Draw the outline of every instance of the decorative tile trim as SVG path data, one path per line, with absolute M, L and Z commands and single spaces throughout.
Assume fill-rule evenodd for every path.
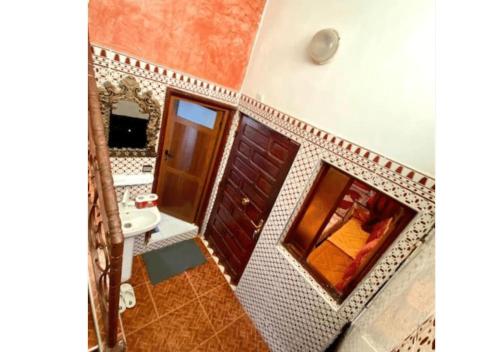
M 236 294 L 273 351 L 322 351 L 332 342 L 346 322 L 351 321 L 362 311 L 369 300 L 393 274 L 414 249 L 420 238 L 425 237 L 434 225 L 434 179 L 363 148 L 329 134 L 250 98 L 242 95 L 238 110 L 280 133 L 298 142 L 301 146 L 263 230 L 250 260 L 236 289 Z M 417 215 L 357 287 L 341 304 L 337 303 L 283 247 L 281 243 L 298 213 L 321 167 L 324 162 L 329 163 L 398 200 L 417 211 Z
M 142 60 L 123 53 L 118 52 L 108 48 L 92 44 L 91 48 L 94 60 L 94 65 L 109 68 L 139 77 L 168 85 L 180 89 L 233 105 L 237 105 L 240 96 L 239 92 L 215 83 L 195 77 L 191 75 Z
M 215 262 L 216 263 L 219 270 L 223 275 L 229 285 L 233 291 L 236 289 L 236 286 L 231 283 L 231 277 L 227 274 L 225 272 L 225 268 L 220 262 L 219 258 L 214 254 L 214 250 L 211 247 L 209 243 L 204 237 L 200 237 L 201 240 L 207 249 L 211 257 Z
M 434 315 L 432 315 L 428 318 L 412 333 L 398 346 L 391 350 L 391 352 L 430 352 L 435 351 L 435 319 Z
M 392 179 L 397 182 L 405 181 L 410 190 L 418 192 L 423 196 L 434 202 L 435 184 L 435 180 L 431 177 L 419 172 L 376 153 L 332 134 L 319 129 L 309 124 L 266 105 L 246 95 L 241 95 L 240 101 L 239 105 L 269 120 L 280 120 L 286 123 L 290 131 L 309 140 L 312 143 L 318 144 L 322 147 L 325 147 L 324 143 L 318 140 L 326 141 L 338 147 L 350 152 L 352 161 L 361 165 L 376 167 L 382 176 Z

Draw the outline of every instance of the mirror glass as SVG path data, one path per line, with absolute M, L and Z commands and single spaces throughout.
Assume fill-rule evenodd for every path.
M 146 148 L 147 144 L 147 128 L 149 117 L 149 115 L 141 112 L 137 103 L 129 101 L 121 100 L 116 103 L 110 115 L 110 120 L 108 144 L 108 148 Z
M 156 147 L 159 130 L 161 111 L 160 105 L 153 95 L 151 90 L 142 92 L 139 84 L 133 76 L 127 76 L 119 82 L 117 87 L 107 80 L 99 90 L 99 94 L 103 123 L 106 134 L 107 142 L 109 149 L 109 153 L 111 157 L 156 157 Z

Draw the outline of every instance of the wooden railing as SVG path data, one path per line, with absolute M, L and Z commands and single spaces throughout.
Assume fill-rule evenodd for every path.
M 103 326 L 99 327 L 102 342 L 106 351 L 115 351 L 123 349 L 119 334 L 119 304 L 123 249 L 124 241 L 113 182 L 109 155 L 100 108 L 96 83 L 93 67 L 91 50 L 89 45 L 88 52 L 88 125 L 88 216 L 89 266 L 89 286 L 94 288 L 94 301 L 95 309 L 99 312 L 97 320 L 101 321 Z

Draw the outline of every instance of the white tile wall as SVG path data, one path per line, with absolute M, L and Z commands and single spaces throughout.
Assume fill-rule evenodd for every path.
M 435 183 L 433 179 L 407 167 L 307 124 L 297 119 L 229 89 L 168 69 L 134 59 L 113 51 L 93 46 L 96 74 L 99 85 L 108 80 L 115 84 L 127 74 L 134 75 L 144 89 L 151 89 L 163 108 L 165 92 L 171 86 L 229 104 L 238 105 L 240 111 L 298 142 L 301 146 L 264 228 L 248 265 L 236 289 L 236 294 L 273 351 L 322 351 L 338 334 L 343 325 L 357 316 L 371 297 L 391 276 L 412 251 L 418 239 L 424 237 L 434 225 L 434 193 Z M 327 162 L 401 201 L 417 211 L 418 215 L 353 292 L 340 304 L 334 301 L 294 259 L 282 248 L 280 244 L 306 196 L 317 173 L 321 162 Z M 204 233 L 239 120 L 236 116 L 232 125 L 201 232 Z M 154 158 L 112 158 L 113 171 L 124 173 L 137 173 L 145 162 L 154 166 Z M 152 189 L 148 186 L 132 188 L 132 194 L 148 192 Z M 119 200 L 122 191 L 118 189 Z
M 434 313 L 435 289 L 434 283 L 435 279 L 435 243 L 433 235 L 427 242 L 423 244 L 409 260 L 388 283 L 381 293 L 371 303 L 355 321 L 350 332 L 346 336 L 338 352 L 359 351 L 367 341 L 372 347 L 375 352 L 385 352 L 400 344 L 407 336 L 411 335 L 415 328 Z
M 434 224 L 434 181 L 409 169 L 383 158 L 314 128 L 247 97 L 242 97 L 239 110 L 301 144 L 299 152 L 260 236 L 258 243 L 236 290 L 238 297 L 273 351 L 322 351 L 337 335 L 344 324 L 354 319 L 362 310 L 373 294 L 385 283 L 414 248 L 418 239 L 424 237 Z M 281 246 L 281 242 L 305 198 L 319 169 L 321 162 L 328 162 L 418 211 L 418 215 L 380 259 L 371 271 L 352 293 L 340 304 L 334 301 L 314 280 Z

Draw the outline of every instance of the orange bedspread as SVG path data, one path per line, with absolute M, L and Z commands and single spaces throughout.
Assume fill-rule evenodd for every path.
M 307 259 L 307 263 L 319 274 L 333 286 L 334 286 L 342 280 L 346 268 L 352 263 L 353 259 L 337 247 L 328 241 L 324 241 L 321 245 L 311 252 Z
M 337 231 L 330 236 L 319 246 L 311 252 L 307 259 L 307 263 L 312 267 L 333 286 L 339 283 L 342 279 L 347 268 L 353 261 L 360 249 L 364 246 L 369 234 L 362 229 L 360 220 L 356 218 L 351 218 Z
M 352 258 L 354 259 L 357 254 L 366 242 L 367 238 L 369 237 L 369 233 L 364 231 L 361 226 L 363 225 L 360 220 L 356 218 L 352 217 L 337 231 L 330 236 L 326 241 L 329 241 L 343 251 Z

